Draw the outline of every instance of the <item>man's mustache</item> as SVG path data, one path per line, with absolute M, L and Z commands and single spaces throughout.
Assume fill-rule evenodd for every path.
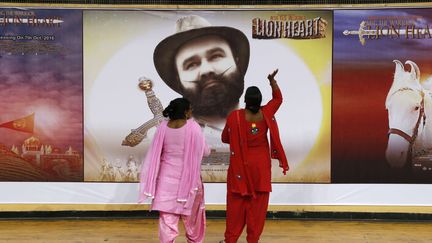
M 231 66 L 229 67 L 221 73 L 217 76 L 219 77 L 222 77 L 227 71 L 233 67 L 234 66 Z
M 218 74 L 212 73 L 211 72 L 208 76 L 207 74 L 204 78 L 201 78 L 201 77 L 196 80 L 190 81 L 190 82 L 194 83 L 198 83 L 203 81 L 204 80 L 206 81 L 210 79 L 219 79 L 223 77 L 227 71 L 233 67 L 234 66 L 231 66 L 227 68 L 222 72 Z

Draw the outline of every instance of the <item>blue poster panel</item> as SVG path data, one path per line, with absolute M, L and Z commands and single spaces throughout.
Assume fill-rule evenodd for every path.
M 347 183 L 432 183 L 432 88 L 432 59 L 430 53 L 432 49 L 432 9 L 386 9 L 384 10 L 347 10 L 335 11 L 333 85 L 332 142 L 332 182 Z
M 83 106 L 82 63 L 82 10 L 42 10 L 0 9 L 0 165 L 1 169 L 0 176 L 0 181 L 83 181 Z

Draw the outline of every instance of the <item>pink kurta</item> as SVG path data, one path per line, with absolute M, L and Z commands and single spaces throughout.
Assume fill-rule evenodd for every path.
M 183 127 L 177 129 L 169 128 L 167 119 L 162 121 L 158 128 L 141 167 L 139 202 L 142 203 L 148 198 L 154 199 L 152 209 L 161 211 L 174 210 L 173 213 L 185 215 L 191 215 L 192 208 L 196 201 L 201 201 L 201 208 L 204 208 L 202 183 L 200 178 L 201 164 L 202 157 L 210 155 L 210 150 L 206 144 L 199 124 L 192 119 L 188 119 L 186 123 Z M 165 205 L 169 201 L 167 198 L 175 194 L 175 204 Z M 183 209 L 179 208 L 182 204 Z M 170 206 L 177 205 L 174 207 Z
M 184 153 L 185 130 L 186 126 L 179 128 L 170 128 L 168 127 L 165 133 L 163 144 L 163 150 L 161 156 L 159 173 L 156 185 L 155 197 L 152 206 L 152 210 L 156 210 L 176 214 L 190 214 L 190 210 L 184 208 L 184 202 L 177 202 L 177 195 L 178 191 L 183 167 Z

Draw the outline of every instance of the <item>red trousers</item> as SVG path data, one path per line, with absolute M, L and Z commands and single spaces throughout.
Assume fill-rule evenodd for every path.
M 256 192 L 256 198 L 252 198 L 251 196 L 242 196 L 237 193 L 227 192 L 227 199 L 226 221 L 225 240 L 226 243 L 236 243 L 242 232 L 246 223 L 247 226 L 247 236 L 246 238 L 248 243 L 257 243 L 263 230 L 267 212 L 269 199 L 269 192 Z

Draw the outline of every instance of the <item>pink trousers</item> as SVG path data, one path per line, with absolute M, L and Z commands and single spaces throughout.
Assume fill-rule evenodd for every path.
M 179 235 L 178 224 L 180 217 L 182 220 L 185 228 L 185 232 L 188 243 L 202 243 L 204 239 L 205 234 L 206 222 L 205 209 L 201 205 L 203 198 L 203 194 L 199 193 L 196 198 L 193 206 L 191 215 L 185 215 L 169 213 L 160 211 L 159 214 L 159 238 L 161 243 L 171 243 L 175 242 L 176 237 Z

